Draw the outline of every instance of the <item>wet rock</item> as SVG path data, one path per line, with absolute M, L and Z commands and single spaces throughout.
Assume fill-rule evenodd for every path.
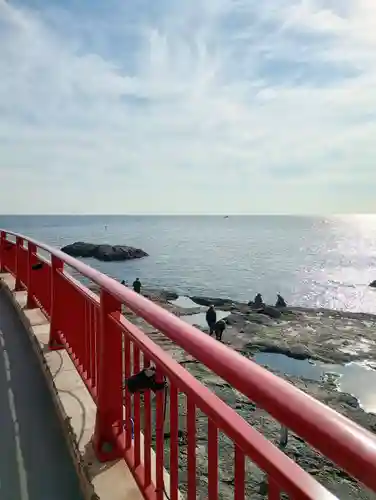
M 282 311 L 281 310 L 271 306 L 266 305 L 258 311 L 258 313 L 266 315 L 274 319 L 277 319 L 281 317 L 282 313 Z
M 290 345 L 280 343 L 278 344 L 266 341 L 264 342 L 250 343 L 245 346 L 246 349 L 257 350 L 261 352 L 276 354 L 282 354 L 290 358 L 298 360 L 303 360 L 312 358 L 312 354 L 306 346 L 298 345 Z
M 340 393 L 340 394 L 338 397 L 338 401 L 349 406 L 353 408 L 359 408 L 359 403 L 357 399 L 358 398 L 356 398 L 350 394 L 344 393 Z
M 214 305 L 216 307 L 230 306 L 230 308 L 233 304 L 233 302 L 229 299 L 225 299 L 217 298 L 205 297 L 191 296 L 190 299 L 196 304 L 209 307 L 210 305 Z
M 152 300 L 164 302 L 172 301 L 178 299 L 179 295 L 176 292 L 162 289 L 143 287 L 142 291 L 143 295 Z
M 117 245 L 113 246 L 106 244 L 99 245 L 85 242 L 75 242 L 75 243 L 65 246 L 60 250 L 73 257 L 94 258 L 101 261 L 120 261 L 138 259 L 149 255 L 141 249 L 122 245 Z
M 69 255 L 73 257 L 79 257 L 88 258 L 93 257 L 93 255 L 98 246 L 98 245 L 82 242 L 75 242 L 75 243 L 62 247 L 61 250 Z
M 286 311 L 286 308 L 279 308 L 265 304 L 258 306 L 257 307 L 253 301 L 249 301 L 247 305 L 251 308 L 254 313 L 263 314 L 275 319 L 277 319 L 281 317 L 283 312 Z
M 241 313 L 237 311 L 231 314 L 226 318 L 229 325 L 236 325 L 237 328 L 243 328 L 250 323 L 254 323 L 260 325 L 271 325 L 273 324 L 272 320 L 268 317 L 264 315 L 258 314 L 253 312 Z

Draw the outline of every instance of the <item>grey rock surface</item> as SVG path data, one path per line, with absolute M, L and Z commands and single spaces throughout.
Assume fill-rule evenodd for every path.
M 95 244 L 83 242 L 76 242 L 72 244 L 64 246 L 61 250 L 69 255 L 74 257 L 93 258 L 102 261 L 120 261 L 136 259 L 148 256 L 146 252 L 141 249 L 123 245 L 116 245 L 112 246 L 107 244 Z

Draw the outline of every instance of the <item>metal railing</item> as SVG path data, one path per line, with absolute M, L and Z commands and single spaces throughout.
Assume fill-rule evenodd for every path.
M 327 500 L 336 498 L 273 444 L 251 426 L 236 412 L 201 383 L 144 333 L 121 314 L 123 305 L 162 333 L 187 353 L 201 362 L 277 420 L 282 426 L 281 440 L 287 443 L 287 429 L 291 430 L 353 477 L 376 492 L 376 441 L 375 436 L 263 368 L 189 325 L 160 307 L 92 268 L 54 248 L 19 234 L 1 231 L 0 248 L 0 270 L 14 275 L 16 290 L 27 290 L 27 307 L 40 307 L 50 322 L 50 349 L 66 348 L 97 407 L 94 444 L 97 455 L 102 461 L 121 457 L 127 462 L 145 499 L 162 500 L 167 496 L 172 500 L 179 499 L 179 461 L 181 406 L 182 396 L 185 402 L 184 418 L 185 422 L 184 439 L 187 472 L 186 495 L 189 500 L 197 498 L 197 410 L 207 416 L 207 493 L 199 498 L 214 500 L 219 497 L 218 448 L 219 433 L 224 433 L 234 446 L 234 470 L 233 487 L 235 500 L 247 498 L 245 460 L 251 460 L 266 474 L 269 500 L 277 500 L 284 491 L 290 498 Z M 99 298 L 68 274 L 64 266 L 69 266 L 101 288 Z M 139 388 L 143 385 L 139 375 L 151 367 L 153 384 L 141 390 L 131 389 L 130 381 Z M 167 418 L 169 427 L 168 463 L 165 463 L 164 425 Z M 165 465 L 170 473 L 169 485 L 165 485 L 164 472 Z M 166 399 L 168 387 L 169 411 L 166 416 Z M 40 255 L 40 251 L 50 256 L 50 262 Z M 150 387 L 156 394 L 152 404 Z M 153 464 L 151 448 L 155 448 L 155 459 Z M 152 405 L 156 414 L 152 417 Z

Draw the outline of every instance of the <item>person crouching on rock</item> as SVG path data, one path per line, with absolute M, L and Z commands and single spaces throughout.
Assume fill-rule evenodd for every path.
M 216 340 L 220 341 L 221 343 L 224 330 L 225 332 L 226 325 L 225 321 L 221 319 L 215 325 L 214 329 L 216 337 Z
M 140 294 L 141 292 L 141 286 L 142 286 L 140 281 L 139 278 L 135 278 L 137 279 L 133 282 L 133 289 L 135 292 Z
M 284 299 L 280 294 L 277 294 L 277 300 L 275 306 L 277 308 L 283 308 L 287 307 L 286 301 Z
M 263 299 L 262 300 L 262 295 L 259 293 L 255 296 L 254 301 L 254 305 L 256 308 L 260 308 L 260 307 L 264 306 Z
M 214 328 L 216 324 L 217 320 L 216 310 L 215 309 L 213 305 L 211 305 L 207 311 L 206 314 L 206 321 L 208 325 L 209 329 L 209 335 L 212 335 L 214 332 Z

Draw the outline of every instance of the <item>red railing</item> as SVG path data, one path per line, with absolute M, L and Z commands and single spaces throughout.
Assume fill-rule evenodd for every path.
M 50 322 L 50 349 L 67 349 L 97 407 L 94 444 L 97 455 L 103 461 L 123 456 L 146 500 L 163 500 L 166 492 L 171 500 L 179 499 L 178 486 L 184 489 L 188 499 L 202 498 L 217 499 L 220 493 L 218 483 L 218 452 L 219 434 L 223 433 L 232 441 L 234 448 L 234 470 L 233 487 L 235 500 L 241 500 L 251 495 L 247 488 L 245 462 L 249 459 L 265 472 L 269 499 L 277 500 L 284 491 L 290 498 L 327 500 L 336 498 L 274 445 L 253 428 L 237 413 L 197 380 L 144 333 L 120 313 L 123 304 L 209 368 L 365 486 L 376 492 L 376 440 L 374 435 L 247 359 L 108 277 L 54 248 L 17 234 L 2 231 L 0 242 L 0 270 L 10 272 L 16 279 L 16 290 L 26 289 L 29 307 L 40 307 Z M 123 382 L 151 365 L 156 367 L 156 382 L 166 380 L 169 394 L 169 411 L 166 416 L 166 391 L 157 391 L 154 403 L 149 391 L 133 394 L 123 388 Z M 197 485 L 198 466 L 196 457 L 198 410 L 207 417 L 207 489 L 204 493 Z M 187 477 L 185 483 L 179 476 L 181 408 L 182 396 L 186 403 L 184 442 L 186 453 Z M 100 287 L 100 297 L 94 294 L 68 274 L 63 265 L 67 265 Z M 164 424 L 169 426 L 169 447 L 165 447 Z M 165 484 L 164 465 L 168 468 L 170 476 L 169 486 Z M 38 254 L 41 250 L 50 255 L 50 262 Z M 165 463 L 165 454 L 169 454 L 169 462 Z

